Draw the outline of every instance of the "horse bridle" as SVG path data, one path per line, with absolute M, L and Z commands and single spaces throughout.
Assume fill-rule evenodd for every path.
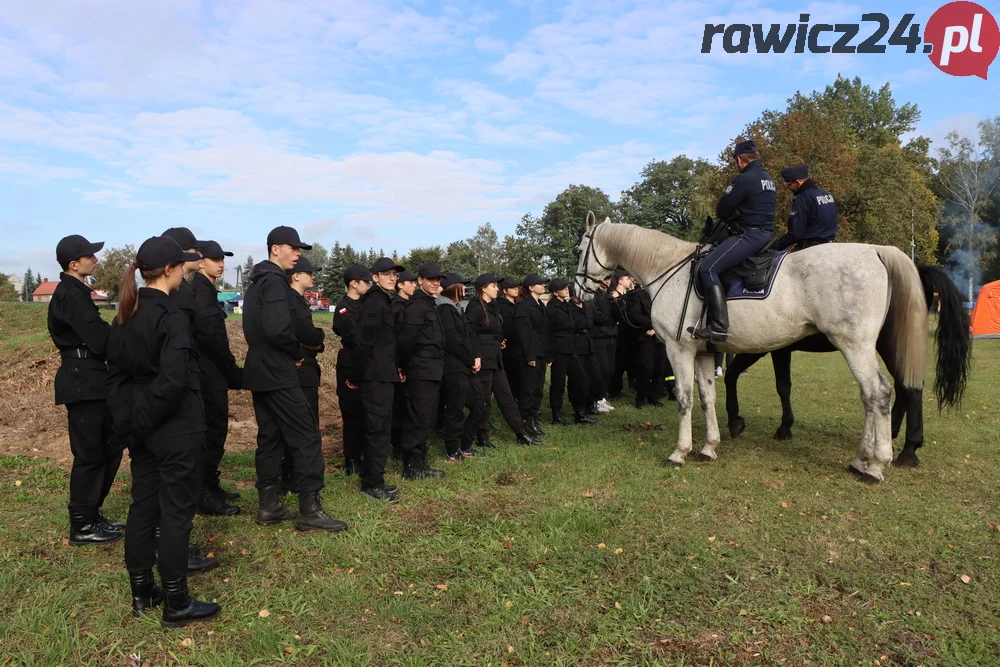
M 617 266 L 608 267 L 601 262 L 593 248 L 594 238 L 596 235 L 596 227 L 589 233 L 588 244 L 585 253 L 585 261 L 589 259 L 592 255 L 594 260 L 603 270 L 608 271 L 609 275 L 614 272 Z M 581 277 L 585 279 L 584 283 L 581 285 L 581 289 L 585 292 L 596 295 L 597 290 L 588 286 L 587 282 L 592 281 L 598 284 L 602 282 L 594 279 L 585 270 L 576 272 L 575 277 L 579 278 Z M 585 262 L 585 268 L 590 263 Z

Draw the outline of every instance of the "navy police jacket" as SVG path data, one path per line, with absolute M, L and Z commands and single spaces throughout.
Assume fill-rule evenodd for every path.
M 718 219 L 739 223 L 742 227 L 754 227 L 773 231 L 776 202 L 776 188 L 773 179 L 764 169 L 760 161 L 756 160 L 746 166 L 742 173 L 731 181 L 717 204 L 716 214 Z
M 779 250 L 783 250 L 790 245 L 807 241 L 831 241 L 835 238 L 838 228 L 836 203 L 832 195 L 810 179 L 805 181 L 793 200 L 787 226 L 788 230 L 776 243 L 774 247 Z

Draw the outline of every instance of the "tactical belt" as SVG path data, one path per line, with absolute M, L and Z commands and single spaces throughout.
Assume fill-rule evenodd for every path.
M 65 359 L 87 359 L 91 358 L 88 348 L 75 348 L 71 349 L 61 349 L 60 352 L 61 357 Z

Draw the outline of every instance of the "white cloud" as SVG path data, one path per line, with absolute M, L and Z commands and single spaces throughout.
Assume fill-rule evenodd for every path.
M 42 180 L 80 178 L 84 176 L 86 172 L 81 169 L 34 163 L 16 158 L 0 156 L 0 172 L 18 177 Z

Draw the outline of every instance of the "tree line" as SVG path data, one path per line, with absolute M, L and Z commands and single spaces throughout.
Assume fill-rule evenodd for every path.
M 581 184 L 570 185 L 537 215 L 525 213 L 512 234 L 501 237 L 490 223 L 479 226 L 473 236 L 447 244 L 412 248 L 407 254 L 335 243 L 331 249 L 313 241 L 313 249 L 305 253 L 315 265 L 324 267 L 317 285 L 333 303 L 343 295 L 342 270 L 354 262 L 369 265 L 383 254 L 414 270 L 421 262 L 438 262 L 445 272 L 455 271 L 471 277 L 487 271 L 499 275 L 521 276 L 536 271 L 551 277 L 569 277 L 577 270 L 577 249 L 587 214 L 656 229 L 690 240 L 696 239 L 727 183 L 737 174 L 730 149 L 739 140 L 754 139 L 763 162 L 777 180 L 782 167 L 800 163 L 809 163 L 811 177 L 838 201 L 839 240 L 897 246 L 921 264 L 940 264 L 951 270 L 960 284 L 977 285 L 1000 277 L 996 246 L 1000 215 L 1000 116 L 982 121 L 974 138 L 951 133 L 933 154 L 928 138 L 912 135 L 921 116 L 917 105 L 896 103 L 888 83 L 876 90 L 861 81 L 840 76 L 824 90 L 792 95 L 783 110 L 766 110 L 727 144 L 713 161 L 683 156 L 649 162 L 639 175 L 639 180 L 614 201 L 599 188 Z M 122 269 L 134 254 L 133 246 L 106 250 L 95 281 L 115 301 Z M 779 187 L 775 234 L 784 234 L 792 194 Z M 239 267 L 238 291 L 246 290 L 254 260 L 250 256 Z

